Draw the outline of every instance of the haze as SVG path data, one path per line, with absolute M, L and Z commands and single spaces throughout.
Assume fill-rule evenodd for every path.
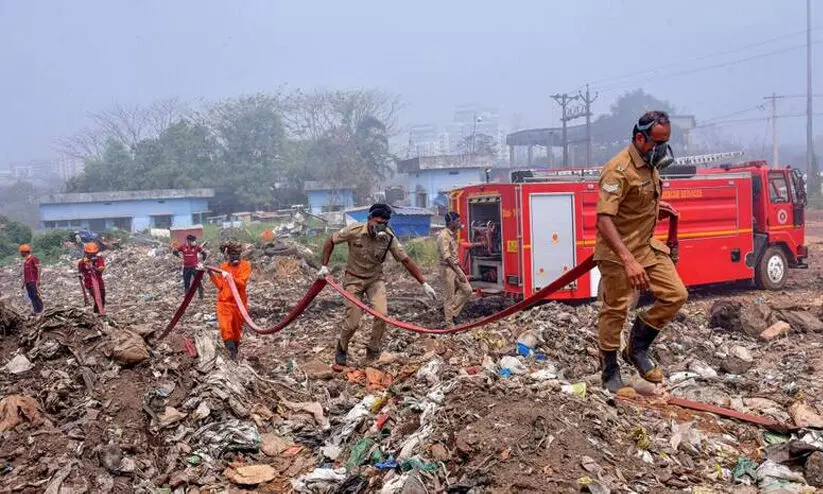
M 192 102 L 271 90 L 283 85 L 292 88 L 377 88 L 399 95 L 404 104 L 399 123 L 406 125 L 449 122 L 456 105 L 471 103 L 500 107 L 501 119 L 511 128 L 557 125 L 559 110 L 548 96 L 555 92 L 570 91 L 590 82 L 602 92 L 594 107 L 595 114 L 605 112 L 622 91 L 641 87 L 658 98 L 669 100 L 680 112 L 696 114 L 698 122 L 759 105 L 769 93 L 801 94 L 805 93 L 805 2 L 760 0 L 655 2 L 438 1 L 392 2 L 154 1 L 132 2 L 0 1 L 0 60 L 5 71 L 0 83 L 0 164 L 51 157 L 53 142 L 83 127 L 87 114 L 119 104 L 147 104 L 159 98 L 176 97 Z M 743 140 L 766 139 L 766 121 L 730 124 L 722 130 Z M 804 118 L 791 118 L 781 123 L 781 142 L 803 143 Z M 782 100 L 780 113 L 804 112 L 804 99 Z M 675 63 L 656 76 L 620 76 Z M 719 68 L 690 70 L 754 56 L 759 58 Z M 815 45 L 815 81 L 823 79 L 818 63 L 823 47 Z M 823 25 L 823 8 L 813 12 L 812 26 Z M 723 57 L 696 58 L 731 51 Z M 769 116 L 761 110 L 745 117 Z M 786 49 L 772 57 L 758 55 Z M 777 37 L 783 38 L 738 50 Z M 822 39 L 816 28 L 812 40 Z

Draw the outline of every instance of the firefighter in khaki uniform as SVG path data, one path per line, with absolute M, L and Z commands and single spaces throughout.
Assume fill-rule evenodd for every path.
M 668 142 L 670 135 L 669 117 L 663 112 L 653 111 L 645 114 L 634 127 L 631 144 L 608 162 L 601 171 L 599 199 L 597 205 L 597 234 L 594 257 L 600 271 L 603 285 L 603 303 L 600 311 L 598 324 L 603 386 L 613 393 L 624 387 L 617 359 L 623 325 L 626 319 L 629 301 L 635 290 L 649 289 L 655 298 L 655 303 L 648 311 L 637 315 L 632 327 L 627 346 L 623 352 L 624 359 L 635 367 L 643 378 L 656 384 L 663 381 L 663 372 L 649 357 L 650 346 L 661 330 L 672 320 L 687 298 L 687 292 L 675 268 L 670 249 L 653 236 L 661 208 L 672 209 L 660 199 L 662 188 L 659 171 L 672 163 L 673 159 Z
M 391 209 L 388 205 L 379 203 L 371 206 L 367 222 L 346 227 L 328 238 L 323 246 L 322 266 L 316 275 L 323 277 L 329 274 L 328 264 L 336 244 L 347 243 L 349 249 L 344 282 L 345 290 L 361 299 L 366 293 L 373 309 L 385 315 L 387 311 L 386 290 L 382 267 L 387 255 L 391 253 L 395 260 L 401 263 L 421 285 L 426 294 L 436 301 L 436 292 L 425 280 L 418 266 L 406 253 L 388 225 L 391 215 Z M 358 328 L 363 311 L 351 302 L 346 301 L 345 319 L 336 349 L 334 371 L 342 371 L 346 365 L 349 342 Z M 376 317 L 373 323 L 371 336 L 367 347 L 366 360 L 371 361 L 380 357 L 382 337 L 387 323 Z
M 446 227 L 437 235 L 437 243 L 440 260 L 440 274 L 443 287 L 443 305 L 446 327 L 452 327 L 459 322 L 459 316 L 464 306 L 471 296 L 472 289 L 465 274 L 459 265 L 457 242 L 455 238 L 458 230 L 462 227 L 459 214 L 455 212 L 450 212 L 445 215 Z

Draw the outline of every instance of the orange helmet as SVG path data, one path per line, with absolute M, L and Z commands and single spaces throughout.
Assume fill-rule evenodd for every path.
M 84 244 L 84 248 L 83 249 L 85 253 L 90 254 L 95 254 L 99 252 L 99 246 L 94 242 L 89 242 Z
M 19 246 L 19 252 L 22 253 L 29 253 L 31 252 L 31 248 L 30 245 L 26 244 L 22 244 L 20 245 Z

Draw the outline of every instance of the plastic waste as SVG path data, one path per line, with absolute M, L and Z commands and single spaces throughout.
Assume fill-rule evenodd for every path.
M 498 375 L 505 378 L 511 377 L 512 374 L 510 369 L 504 368 L 506 369 L 499 369 L 498 371 Z
M 431 463 L 423 461 L 419 456 L 414 456 L 403 462 L 400 466 L 403 471 L 409 471 L 415 469 L 417 469 L 428 472 L 434 472 L 439 469 L 439 465 L 436 463 Z
M 570 394 L 577 396 L 581 398 L 585 398 L 587 390 L 586 382 L 578 382 L 580 383 L 569 384 L 561 386 L 561 390 L 565 393 Z
M 236 419 L 232 419 L 225 422 L 213 422 L 196 431 L 193 437 L 199 445 L 218 457 L 229 451 L 247 451 L 258 452 L 261 440 L 257 427 L 252 422 L 243 422 Z
M 772 484 L 776 481 L 781 481 L 805 483 L 805 480 L 802 474 L 794 472 L 790 469 L 771 460 L 767 460 L 757 468 L 756 473 L 757 479 L 761 487 Z
M 366 438 L 359 441 L 352 449 L 348 460 L 345 465 L 346 470 L 349 472 L 367 462 L 371 448 L 376 444 L 373 438 Z
M 737 464 L 732 471 L 732 474 L 735 481 L 749 485 L 753 484 L 757 479 L 757 463 L 747 458 L 739 458 Z
M 511 356 L 505 356 L 500 359 L 499 363 L 499 367 L 502 369 L 508 369 L 511 374 L 518 375 L 526 374 L 528 371 L 521 361 L 516 358 Z
M 295 491 L 309 493 L 316 492 L 328 488 L 329 486 L 344 482 L 347 477 L 344 469 L 340 469 L 336 470 L 331 468 L 316 468 L 315 470 L 296 479 L 292 479 L 292 487 Z
M 388 459 L 382 462 L 375 463 L 375 467 L 380 471 L 393 470 L 400 468 L 400 464 L 392 457 L 389 457 Z
M 440 375 L 443 365 L 443 360 L 439 358 L 435 358 L 431 360 L 418 370 L 417 375 L 417 379 L 426 381 L 431 385 L 437 385 L 440 381 Z

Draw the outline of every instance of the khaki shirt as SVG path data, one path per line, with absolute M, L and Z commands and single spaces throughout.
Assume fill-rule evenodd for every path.
M 439 256 L 441 261 L 441 265 L 448 265 L 447 263 L 450 259 L 455 266 L 459 266 L 458 248 L 455 236 L 449 228 L 445 228 L 437 235 L 437 244 Z
M 399 262 L 405 261 L 409 257 L 391 229 L 389 240 L 373 237 L 369 234 L 367 224 L 359 223 L 342 229 L 331 236 L 333 244 L 347 243 L 349 250 L 346 267 L 346 271 L 357 277 L 366 279 L 382 275 L 382 266 L 387 254 L 391 253 L 394 259 Z
M 653 249 L 669 254 L 669 248 L 653 236 L 657 221 L 662 185 L 659 172 L 646 164 L 632 143 L 606 164 L 601 171 L 599 185 L 599 198 L 597 204 L 597 214 L 610 216 L 619 234 L 627 248 L 641 265 L 646 267 L 656 263 Z M 594 260 L 622 263 L 619 257 L 608 245 L 600 232 L 598 232 L 595 245 Z

